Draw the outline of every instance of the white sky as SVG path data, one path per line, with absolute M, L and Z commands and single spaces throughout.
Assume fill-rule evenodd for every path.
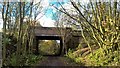
M 50 18 L 49 18 L 45 16 L 44 15 L 41 19 L 40 17 L 43 15 L 41 14 L 40 13 L 37 17 L 37 19 L 40 18 L 39 20 L 38 20 L 43 27 L 55 27 L 54 24 L 55 21 Z M 42 6 L 43 4 L 43 8 L 47 8 L 49 6 L 49 2 L 48 1 L 50 0 L 43 0 L 41 4 Z M 36 3 L 40 1 L 39 0 L 35 0 Z
M 0 32 L 3 30 L 1 29 L 3 26 L 2 14 L 0 11 Z
M 42 17 L 42 18 L 38 20 L 43 27 L 55 27 L 54 24 L 55 21 L 50 18 L 48 18 L 45 16 Z

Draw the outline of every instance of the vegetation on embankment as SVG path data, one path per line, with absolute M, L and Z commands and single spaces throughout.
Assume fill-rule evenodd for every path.
M 119 2 L 113 1 L 115 2 L 108 1 L 110 2 L 101 2 L 101 1 L 93 3 L 91 0 L 90 1 L 88 4 L 84 5 L 83 6 L 80 2 L 70 1 L 70 2 L 76 12 L 78 12 L 74 17 L 71 10 L 71 14 L 70 12 L 66 12 L 65 7 L 62 7 L 63 10 L 56 8 L 58 9 L 72 19 L 74 19 L 81 27 L 81 34 L 84 40 L 84 42 L 87 46 L 87 48 L 76 48 L 76 50 L 69 51 L 67 55 L 69 57 L 72 59 L 74 59 L 76 62 L 85 63 L 85 65 L 100 66 L 116 66 L 120 65 L 120 8 Z M 79 44 L 82 46 L 84 46 L 84 44 Z M 80 53 L 84 51 L 86 52 L 82 53 Z M 80 10 L 83 9 L 83 11 Z
M 31 66 L 35 64 L 37 62 L 41 60 L 42 60 L 42 56 L 40 55 L 35 55 L 35 52 L 34 54 L 32 50 L 30 51 L 26 49 L 24 50 L 26 51 L 24 51 L 18 55 L 17 47 L 17 43 L 16 45 L 17 41 L 15 36 L 8 35 L 7 33 L 6 37 L 6 40 L 5 41 L 7 46 L 6 49 L 6 60 L 5 58 L 4 63 L 1 64 L 4 66 Z
M 82 54 L 81 55 L 81 51 L 77 50 L 69 50 L 67 55 L 66 53 L 66 57 L 70 58 L 72 60 L 80 65 L 83 64 L 86 66 L 119 66 L 120 64 L 120 51 L 115 50 L 115 51 L 110 50 L 108 54 L 105 53 L 106 51 L 99 48 L 99 49 L 94 50 L 94 52 L 92 53 L 90 53 L 86 55 L 84 55 L 87 51 Z
M 14 54 L 11 55 L 11 56 L 6 59 L 4 64 L 2 65 L 5 66 L 32 66 L 38 62 L 38 61 L 42 60 L 42 56 L 40 55 L 28 54 L 24 55 L 20 55 L 18 60 L 17 56 Z M 17 61 L 16 62 L 16 60 L 17 60 Z M 19 63 L 19 64 L 18 65 L 18 63 Z
M 40 60 L 37 60 L 42 57 L 40 56 L 38 56 L 33 54 L 33 50 L 35 51 L 34 47 L 35 43 L 34 28 L 36 26 L 40 26 L 36 20 L 36 18 L 39 12 L 38 11 L 41 11 L 42 8 L 38 9 L 38 5 L 39 7 L 43 5 L 40 5 L 40 3 L 35 3 L 37 4 L 33 5 L 33 2 L 2 2 L 0 3 L 1 7 L 0 8 L 2 9 L 1 11 L 3 24 L 2 33 L 3 37 L 2 35 L 2 65 L 5 66 L 19 66 L 30 65 Z M 35 12 L 31 11 L 33 10 L 36 9 L 37 11 Z M 33 16 L 31 15 L 35 15 L 33 20 Z

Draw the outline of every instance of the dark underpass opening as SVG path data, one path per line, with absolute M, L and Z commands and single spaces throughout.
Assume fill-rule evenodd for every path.
M 63 45 L 62 40 L 60 36 L 36 36 L 37 45 L 36 49 L 37 48 L 38 55 L 39 54 L 45 56 L 60 56 L 62 53 Z

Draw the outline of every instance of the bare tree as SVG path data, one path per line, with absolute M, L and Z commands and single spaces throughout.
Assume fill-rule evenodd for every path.
M 40 12 L 36 12 L 35 14 L 35 10 L 32 10 L 35 8 L 39 6 L 39 7 L 41 6 L 40 3 L 33 4 L 33 2 L 28 3 L 30 2 L 5 2 L 1 5 L 3 5 L 2 13 L 3 23 L 3 36 L 4 34 L 3 39 L 3 65 L 4 64 L 8 62 L 4 62 L 6 59 L 7 57 L 8 59 L 8 55 L 6 55 L 6 51 L 9 52 L 6 48 L 6 47 L 9 48 L 6 46 L 11 44 L 8 44 L 7 43 L 6 41 L 10 42 L 11 43 L 13 43 L 11 45 L 11 46 L 16 47 L 15 56 L 17 56 L 16 62 L 18 62 L 18 63 L 15 64 L 17 65 L 21 64 L 19 62 L 20 61 L 19 58 L 19 56 L 20 58 L 22 54 L 24 56 L 28 53 L 26 52 L 31 53 L 32 53 L 32 49 L 34 44 L 33 45 L 34 35 L 34 27 L 32 26 L 35 26 L 37 21 L 36 18 L 39 13 L 42 13 Z M 18 40 L 16 40 L 11 42 L 9 40 L 14 40 L 13 36 L 14 37 Z M 41 11 L 43 9 L 41 8 L 39 9 L 37 9 Z M 25 18 L 26 18 L 28 19 L 25 19 L 29 21 L 25 21 L 24 22 Z M 13 42 L 17 41 L 18 42 L 14 43 Z M 28 45 L 29 47 L 26 46 Z M 10 38 L 11 37 L 13 38 Z
M 61 9 L 58 9 L 60 8 L 54 6 L 55 8 L 66 15 L 80 24 L 81 28 L 82 28 L 81 33 L 85 41 L 90 49 L 91 53 L 93 49 L 91 47 L 91 42 L 93 41 L 87 39 L 91 39 L 94 40 L 95 44 L 94 42 L 95 45 L 100 45 L 98 46 L 102 49 L 107 48 L 105 49 L 110 48 L 110 46 L 111 44 L 113 48 L 115 46 L 115 42 L 118 46 L 119 45 L 118 41 L 120 33 L 119 30 L 119 25 L 118 27 L 119 22 L 118 24 L 119 20 L 118 21 L 119 14 L 118 16 L 119 12 L 117 12 L 118 8 L 117 10 L 118 5 L 117 4 L 119 3 L 115 2 L 112 5 L 111 2 L 107 3 L 103 2 L 97 2 L 95 3 L 90 0 L 89 5 L 89 6 L 91 10 L 87 11 L 85 10 L 89 10 L 80 4 L 82 3 L 78 2 L 80 1 L 76 2 L 72 0 L 70 0 L 70 2 L 76 12 L 77 12 L 78 17 L 77 19 L 77 15 L 75 18 L 72 14 L 71 16 L 71 13 L 66 10 L 64 6 L 59 3 L 61 5 Z M 86 12 L 82 13 L 84 12 L 80 10 L 82 9 Z M 110 9 L 106 10 L 106 8 L 108 8 Z M 111 5 L 108 7 L 107 6 L 107 5 Z M 101 53 L 103 53 L 102 51 L 101 49 Z M 115 16 L 118 15 L 117 17 Z M 116 29 L 117 27 L 118 29 Z
M 6 37 L 6 25 L 8 17 L 7 19 L 8 12 L 9 4 L 8 2 L 4 2 L 3 5 L 2 13 L 3 23 L 3 36 L 4 34 L 3 39 L 3 64 L 6 58 L 6 40 L 7 42 Z M 5 7 L 6 7 L 6 8 L 5 9 Z M 6 11 L 5 12 L 5 10 L 6 10 Z

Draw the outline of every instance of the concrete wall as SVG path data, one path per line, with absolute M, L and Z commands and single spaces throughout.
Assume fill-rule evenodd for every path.
M 67 48 L 69 48 L 74 49 L 74 48 L 78 47 L 79 44 L 82 38 L 83 37 L 71 37 L 67 43 L 66 42 Z

